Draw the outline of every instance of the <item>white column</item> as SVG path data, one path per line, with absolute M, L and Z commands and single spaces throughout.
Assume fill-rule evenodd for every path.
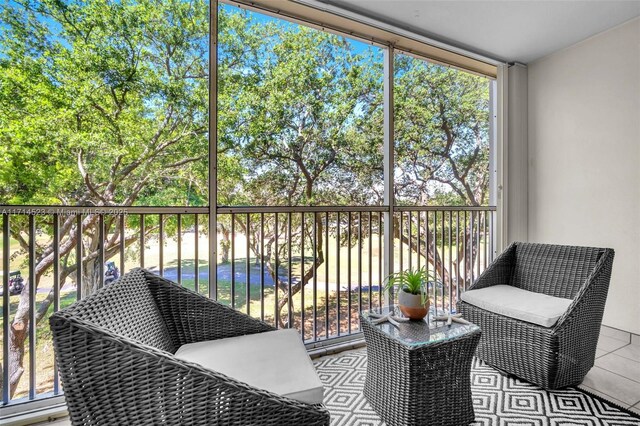
M 508 68 L 508 154 L 506 158 L 508 165 L 508 186 L 507 230 L 506 243 L 528 240 L 528 104 L 528 74 L 526 65 L 514 64 Z

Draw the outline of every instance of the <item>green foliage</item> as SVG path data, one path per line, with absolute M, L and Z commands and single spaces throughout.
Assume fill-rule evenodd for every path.
M 357 43 L 341 37 L 280 21 L 265 20 L 254 13 L 223 6 L 219 10 L 220 71 L 219 75 L 218 160 L 227 165 L 229 158 L 235 158 L 241 177 L 221 186 L 220 197 L 230 204 L 269 205 L 382 204 L 383 71 L 381 49 L 360 47 Z M 402 204 L 482 205 L 488 201 L 489 116 L 489 81 L 485 78 L 398 54 L 395 58 L 395 118 L 396 198 Z
M 108 2 L 92 0 L 86 2 L 34 1 L 9 1 L 2 12 L 0 68 L 0 156 L 6 165 L 0 173 L 0 203 L 19 204 L 121 205 L 154 203 L 201 204 L 207 199 L 206 167 L 208 113 L 207 55 L 208 47 L 208 22 L 207 3 L 203 1 L 138 1 Z
M 261 23 L 250 12 L 237 12 L 221 6 L 219 33 L 220 46 L 219 115 L 219 158 L 235 157 L 244 171 L 241 189 L 225 197 L 238 204 L 247 203 L 255 205 L 303 205 L 369 203 L 370 185 L 359 186 L 361 179 L 354 178 L 361 164 L 369 164 L 368 159 L 379 158 L 380 146 L 357 131 L 357 121 L 367 120 L 363 111 L 368 108 L 368 93 L 381 88 L 381 75 L 373 75 L 367 70 L 381 53 L 370 50 L 356 54 L 351 43 L 342 37 L 282 22 Z M 238 40 L 239 35 L 246 38 Z
M 483 205 L 488 202 L 489 160 L 489 81 L 485 78 L 427 62 L 403 55 L 395 55 L 395 83 L 394 87 L 396 156 L 396 190 L 400 204 Z
M 421 299 L 424 304 L 428 295 L 429 282 L 433 281 L 435 286 L 436 277 L 434 273 L 423 268 L 418 269 L 409 269 L 391 274 L 385 279 L 385 290 L 388 291 L 395 289 L 417 295 L 421 295 Z
M 204 0 L 163 2 L 151 0 L 117 2 L 94 0 L 78 2 L 10 0 L 2 10 L 0 65 L 0 204 L 73 204 L 206 205 L 208 188 L 207 136 L 208 124 L 208 4 Z M 218 195 L 220 204 L 274 205 L 382 204 L 382 50 L 374 47 L 363 48 L 345 38 L 226 6 L 219 6 L 218 129 Z M 395 55 L 396 191 L 399 203 L 484 204 L 488 196 L 488 82 L 483 78 L 402 55 Z

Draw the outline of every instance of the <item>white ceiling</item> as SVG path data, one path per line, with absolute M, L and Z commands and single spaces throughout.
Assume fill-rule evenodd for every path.
M 405 0 L 320 0 L 320 1 L 352 11 L 440 41 L 503 61 L 528 63 L 571 45 L 640 15 L 640 0 L 624 1 L 588 0 L 511 1 Z

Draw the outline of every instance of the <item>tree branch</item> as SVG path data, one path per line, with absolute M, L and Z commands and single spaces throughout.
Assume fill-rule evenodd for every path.
M 86 171 L 82 159 L 83 153 L 83 149 L 79 149 L 77 157 L 77 162 L 78 168 L 82 177 L 86 185 L 90 192 L 104 203 L 106 204 L 107 202 L 102 195 L 98 193 L 94 186 L 91 182 L 89 175 Z

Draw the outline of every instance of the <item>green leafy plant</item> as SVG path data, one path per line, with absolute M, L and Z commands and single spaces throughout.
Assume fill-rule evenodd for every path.
M 423 304 L 426 301 L 428 296 L 428 289 L 429 281 L 437 281 L 434 273 L 423 268 L 418 269 L 409 269 L 391 274 L 385 279 L 385 290 L 397 289 L 403 291 L 416 295 L 421 295 L 421 300 Z

